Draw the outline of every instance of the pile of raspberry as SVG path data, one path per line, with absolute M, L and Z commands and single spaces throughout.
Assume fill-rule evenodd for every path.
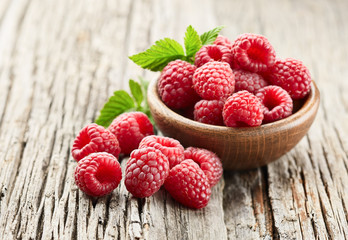
M 211 194 L 211 188 L 219 182 L 223 172 L 221 161 L 217 155 L 205 149 L 190 147 L 184 149 L 180 142 L 172 138 L 153 135 L 153 127 L 149 119 L 143 112 L 130 112 L 119 115 L 107 129 L 94 123 L 84 127 L 75 139 L 72 149 L 72 155 L 78 163 L 75 172 L 75 183 L 86 194 L 97 197 L 111 193 L 120 183 L 122 179 L 122 170 L 118 160 L 120 154 L 126 155 L 130 154 L 124 173 L 124 183 L 128 191 L 135 197 L 142 198 L 151 196 L 163 186 L 175 200 L 188 207 L 198 209 L 205 207 L 209 202 Z
M 212 45 L 205 45 L 196 53 L 194 65 L 181 60 L 172 61 L 163 69 L 158 82 L 158 92 L 163 102 L 172 109 L 191 116 L 193 107 L 193 119 L 202 123 L 232 127 L 250 127 L 272 122 L 291 116 L 293 109 L 293 101 L 301 99 L 307 96 L 311 87 L 311 77 L 308 70 L 301 61 L 289 58 L 283 59 L 278 59 L 274 49 L 266 37 L 256 34 L 246 33 L 237 37 L 233 44 L 226 36 L 219 35 Z

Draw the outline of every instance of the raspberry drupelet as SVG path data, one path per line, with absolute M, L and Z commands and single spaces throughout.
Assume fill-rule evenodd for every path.
M 243 90 L 235 93 L 226 100 L 223 110 L 223 117 L 225 125 L 229 127 L 247 127 L 258 126 L 262 124 L 263 117 L 263 110 L 262 105 L 260 101 L 256 96 L 251 93 L 247 91 Z
M 93 123 L 89 124 L 83 128 L 75 139 L 73 144 L 72 151 L 72 155 L 75 160 L 78 161 L 92 153 L 97 152 L 107 152 L 117 157 L 121 150 L 117 138 L 108 130 L 103 127 Z
M 229 49 L 233 48 L 232 47 L 232 44 L 230 40 L 226 37 L 222 35 L 218 35 L 216 39 L 213 44 L 216 45 L 220 45 L 228 48 Z
M 197 69 L 194 74 L 193 79 L 193 84 L 194 88 L 199 95 L 204 99 L 209 100 L 223 100 L 227 98 L 234 90 L 235 84 L 234 76 L 232 70 L 228 64 L 223 62 L 219 62 L 213 61 L 214 62 L 209 62 L 202 66 Z
M 235 78 L 235 92 L 241 91 L 242 90 L 246 90 L 254 94 L 256 93 L 256 91 L 268 85 L 267 81 L 259 74 L 250 72 L 244 70 L 238 69 L 240 70 L 233 70 L 233 71 Z
M 207 177 L 209 181 L 210 186 L 212 187 L 218 183 L 222 175 L 223 171 L 222 164 L 220 158 L 214 153 L 208 150 L 200 148 L 190 147 L 186 149 L 185 150 L 185 159 L 191 159 L 197 163 L 203 171 Z
M 239 35 L 232 45 L 233 64 L 234 64 L 233 68 L 238 68 L 252 72 L 264 72 L 274 65 L 276 56 L 275 51 L 270 43 L 267 38 L 259 34 L 245 33 L 246 34 Z
M 169 63 L 163 70 L 160 76 L 158 83 L 158 91 L 161 98 L 164 103 L 169 107 L 175 109 L 180 109 L 192 106 L 199 100 L 198 96 L 195 92 L 192 87 L 192 78 L 196 68 L 195 66 L 187 62 L 180 60 L 176 60 Z
M 201 168 L 193 160 L 189 159 L 185 160 L 170 170 L 169 175 L 166 180 L 164 184 L 165 188 L 173 198 L 182 204 L 188 207 L 198 209 L 205 207 L 208 203 L 210 199 L 211 191 L 209 181 L 207 177 Z
M 104 152 L 99 152 L 97 153 L 93 153 L 80 160 L 75 170 L 75 180 L 76 184 L 82 191 L 91 196 L 102 196 L 107 194 L 113 191 L 119 184 L 122 178 L 122 173 L 120 165 L 117 159 L 112 155 L 108 153 Z
M 206 46 L 202 46 L 200 50 L 196 53 L 195 58 L 195 66 L 200 67 L 209 62 L 215 61 L 224 62 L 231 64 L 233 57 L 230 49 L 224 46 L 220 45 L 204 45 Z
M 157 192 L 163 184 L 169 173 L 169 165 L 168 158 L 159 150 L 152 147 L 143 148 L 134 150 L 131 154 L 129 160 L 127 161 L 125 175 L 125 185 L 128 191 L 135 197 L 142 198 L 150 196 Z
M 263 88 L 257 91 L 256 95 L 260 100 L 263 106 L 264 121 L 265 123 L 272 122 L 288 117 L 292 114 L 293 106 L 293 102 L 289 94 L 285 90 L 278 86 L 271 85 Z
M 273 66 L 266 75 L 267 79 L 271 83 L 275 85 L 279 86 L 286 90 L 293 99 L 300 99 L 305 97 L 309 93 L 311 85 L 311 76 L 309 71 L 307 68 L 301 61 L 290 58 L 286 58 L 288 59 L 282 60 L 278 59 Z
M 146 114 L 139 112 L 127 112 L 129 113 L 124 113 L 115 118 L 111 124 L 108 128 L 117 138 L 119 142 L 121 149 L 121 153 L 128 154 L 133 150 L 137 148 L 141 140 L 146 136 L 154 134 L 153 126 L 150 121 Z
M 171 168 L 178 164 L 182 161 L 184 160 L 184 148 L 180 143 L 180 142 L 175 139 L 167 137 L 157 136 L 154 135 L 146 137 L 139 143 L 139 148 L 153 147 L 161 151 L 168 159 L 170 167 Z
M 220 100 L 201 100 L 195 104 L 194 111 L 194 120 L 200 122 L 213 125 L 217 125 L 224 126 L 223 121 L 222 112 L 224 104 L 224 101 Z

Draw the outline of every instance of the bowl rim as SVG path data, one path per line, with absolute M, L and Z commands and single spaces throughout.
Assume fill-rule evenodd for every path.
M 307 98 L 300 109 L 288 117 L 274 122 L 263 124 L 259 126 L 253 127 L 231 127 L 214 125 L 202 123 L 188 118 L 183 116 L 169 108 L 161 99 L 158 93 L 158 88 L 157 84 L 159 77 L 151 81 L 148 88 L 148 102 L 156 101 L 160 105 L 161 109 L 166 109 L 166 117 L 175 119 L 185 126 L 189 127 L 200 128 L 203 130 L 212 130 L 217 132 L 226 131 L 236 133 L 245 133 L 254 132 L 258 130 L 262 130 L 264 132 L 271 131 L 277 128 L 282 128 L 300 119 L 313 109 L 312 107 L 318 102 L 319 104 L 320 98 L 320 94 L 317 86 L 313 79 L 311 82 L 311 88 L 309 94 L 306 96 Z

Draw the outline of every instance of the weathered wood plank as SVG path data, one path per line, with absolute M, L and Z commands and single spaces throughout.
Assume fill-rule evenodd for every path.
M 348 48 L 344 43 L 348 41 L 348 2 L 340 0 L 301 1 L 174 1 L 142 0 L 68 1 L 15 0 L 0 2 L 0 147 L 0 239 L 179 239 L 348 239 L 348 128 L 346 124 L 348 117 L 347 76 Z M 156 40 L 168 36 L 181 41 L 187 24 L 193 24 L 201 33 L 217 25 L 227 25 L 223 33 L 232 39 L 242 32 L 257 32 L 267 35 L 281 57 L 290 56 L 302 60 L 308 66 L 322 93 L 321 107 L 316 120 L 309 133 L 290 153 L 266 167 L 244 172 L 225 172 L 224 178 L 213 190 L 211 202 L 204 210 L 190 210 L 176 203 L 163 189 L 148 199 L 134 199 L 127 191 L 123 183 L 111 195 L 96 199 L 91 198 L 79 191 L 74 182 L 73 174 L 76 163 L 69 154 L 73 138 L 84 125 L 94 120 L 107 98 L 115 90 L 121 88 L 128 89 L 127 80 L 139 75 L 151 80 L 159 75 L 142 70 L 126 57 L 143 50 Z M 122 162 L 123 169 L 126 162 L 125 158 Z

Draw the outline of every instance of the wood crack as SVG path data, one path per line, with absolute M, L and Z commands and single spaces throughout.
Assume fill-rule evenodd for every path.
M 264 176 L 265 182 L 265 190 L 267 198 L 267 201 L 270 207 L 271 212 L 272 228 L 272 235 L 273 239 L 280 239 L 280 235 L 276 226 L 274 216 L 274 212 L 272 208 L 272 203 L 271 198 L 269 195 L 269 188 L 268 171 L 268 167 L 266 166 L 261 168 Z

